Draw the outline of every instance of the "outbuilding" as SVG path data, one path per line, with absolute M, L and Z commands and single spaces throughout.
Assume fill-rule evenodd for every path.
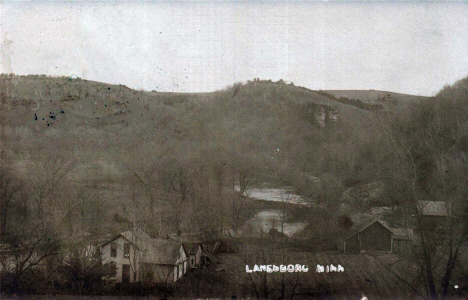
M 412 239 L 412 229 L 394 228 L 390 227 L 382 221 L 378 220 L 375 220 L 361 229 L 357 232 L 345 239 L 344 244 L 344 253 L 351 253 L 376 252 L 383 252 L 394 253 L 406 251 L 410 246 Z

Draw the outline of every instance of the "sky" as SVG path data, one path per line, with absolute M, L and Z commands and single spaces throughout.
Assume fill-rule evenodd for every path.
M 445 85 L 468 76 L 468 2 L 449 3 L 389 2 L 200 2 L 193 1 L 181 2 L 146 2 L 11 1 L 4 0 L 0 2 L 1 73 L 38 74 L 79 77 L 114 84 L 123 84 L 136 89 L 176 92 L 207 92 L 223 88 L 236 82 L 250 80 L 254 78 L 291 81 L 295 84 L 313 89 L 373 89 L 420 95 L 433 95 Z

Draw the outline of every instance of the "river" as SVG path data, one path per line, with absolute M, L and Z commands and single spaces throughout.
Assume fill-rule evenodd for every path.
M 295 194 L 291 192 L 291 188 L 251 188 L 245 195 L 251 198 L 261 200 L 279 202 L 285 202 L 295 204 L 309 206 L 313 206 L 305 200 L 302 196 Z M 235 190 L 239 192 L 240 190 L 239 186 L 235 186 Z
M 275 229 L 290 237 L 304 229 L 308 224 L 305 222 L 282 222 L 283 216 L 283 212 L 280 210 L 264 210 L 259 212 L 252 218 L 245 223 L 240 230 L 240 233 L 244 235 L 257 235 L 262 231 L 268 233 L 271 229 Z M 252 188 L 246 194 L 249 198 L 267 201 L 280 202 L 285 202 L 298 205 L 313 206 L 307 202 L 299 195 L 291 193 L 289 188 Z M 234 187 L 238 191 L 240 190 L 238 186 Z

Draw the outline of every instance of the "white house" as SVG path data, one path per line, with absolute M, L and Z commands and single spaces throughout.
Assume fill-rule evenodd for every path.
M 166 283 L 173 283 L 182 277 L 192 265 L 189 265 L 189 256 L 186 252 L 185 247 L 179 242 L 170 240 L 154 239 L 142 232 L 135 232 L 127 231 L 115 237 L 101 246 L 102 263 L 107 264 L 116 270 L 115 276 L 106 279 L 124 283 L 139 282 Z M 198 258 L 194 261 L 197 266 L 200 262 L 201 252 L 197 252 Z
M 109 264 L 110 268 L 115 270 L 116 274 L 115 277 L 107 278 L 119 282 L 136 282 L 137 280 L 138 269 L 139 247 L 123 234 L 120 234 L 101 246 L 102 264 Z

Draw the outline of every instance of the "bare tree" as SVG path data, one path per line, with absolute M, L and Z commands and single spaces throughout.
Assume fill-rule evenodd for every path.
M 237 197 L 233 196 L 231 197 L 232 207 L 231 211 L 232 217 L 232 221 L 234 232 L 237 233 L 238 228 L 242 212 L 243 212 L 245 201 L 245 196 L 249 196 L 252 188 L 259 182 L 259 178 L 260 168 L 259 163 L 251 160 L 246 157 L 240 157 L 238 154 L 234 153 L 231 156 L 231 167 L 233 179 L 233 189 L 236 190 L 236 183 L 238 183 L 239 193 Z
M 37 162 L 35 166 L 32 168 L 31 173 L 35 175 L 35 180 L 30 182 L 29 186 L 32 190 L 32 194 L 36 205 L 36 212 L 38 217 L 43 217 L 47 209 L 54 209 L 53 201 L 55 200 L 61 184 L 65 178 L 75 167 L 76 163 L 76 159 L 66 159 L 57 155 L 51 154 L 44 160 Z
M 14 205 L 13 200 L 15 195 L 19 194 L 24 185 L 22 181 L 14 177 L 11 170 L 7 167 L 5 162 L 0 162 L 0 205 L 1 209 L 0 214 L 1 218 L 0 231 L 0 235 L 2 238 L 7 231 L 8 227 L 8 220 L 11 210 Z
M 466 164 L 467 158 L 461 149 L 461 143 L 466 137 L 463 127 L 466 121 L 457 108 L 457 102 L 452 99 L 438 99 L 433 102 L 425 102 L 416 107 L 406 119 L 399 119 L 391 127 L 381 120 L 375 120 L 374 124 L 383 141 L 387 144 L 393 155 L 394 159 L 388 169 L 390 178 L 399 183 L 400 187 L 406 190 L 409 200 L 402 205 L 408 206 L 405 225 L 414 224 L 417 230 L 417 235 L 419 246 L 415 250 L 413 258 L 419 269 L 420 275 L 424 280 L 426 292 L 430 299 L 447 298 L 449 293 L 450 281 L 460 256 L 461 247 L 468 235 L 467 178 L 465 172 L 460 166 Z M 412 214 L 422 214 L 421 200 L 426 200 L 443 202 L 447 209 L 447 216 L 438 226 L 436 230 L 427 227 L 433 225 L 423 221 L 422 217 L 413 218 Z M 412 135 L 407 135 L 408 130 L 413 130 Z M 418 138 L 414 139 L 416 133 Z
M 135 176 L 143 187 L 149 199 L 149 206 L 150 212 L 152 217 L 154 217 L 154 207 L 156 200 L 156 192 L 157 188 L 158 176 L 156 165 L 152 164 L 152 165 L 144 167 L 137 169 L 133 167 L 128 167 L 131 172 Z
M 60 239 L 56 232 L 54 227 L 42 220 L 37 220 L 25 223 L 14 233 L 10 233 L 8 237 L 5 241 L 10 246 L 10 250 L 8 254 L 9 259 L 11 260 L 9 264 L 12 278 L 12 286 L 13 292 L 21 291 L 21 278 L 25 273 L 34 268 L 40 266 L 47 258 L 54 257 L 59 254 L 60 246 Z

